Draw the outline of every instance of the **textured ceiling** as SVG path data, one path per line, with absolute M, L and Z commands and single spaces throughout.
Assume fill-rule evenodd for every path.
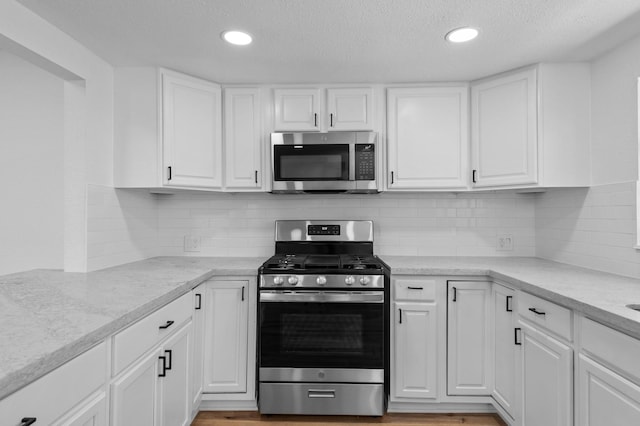
M 469 80 L 540 61 L 588 60 L 640 32 L 640 0 L 256 0 L 18 0 L 23 4 L 73 37 L 115 66 L 163 66 L 223 83 L 296 83 L 405 82 Z M 481 30 L 478 39 L 464 45 L 452 45 L 444 41 L 444 33 L 459 26 L 473 26 Z M 228 29 L 242 29 L 254 35 L 254 43 L 244 47 L 229 46 L 221 40 L 220 33 Z

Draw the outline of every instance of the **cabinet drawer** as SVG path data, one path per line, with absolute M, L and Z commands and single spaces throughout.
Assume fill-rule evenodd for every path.
M 395 292 L 395 300 L 422 301 L 435 301 L 436 297 L 436 292 L 437 280 L 424 278 L 398 278 L 394 280 Z
M 114 336 L 113 363 L 113 376 L 117 375 L 126 367 L 143 354 L 169 335 L 191 316 L 192 310 L 192 297 L 190 292 L 169 304 L 152 313 Z
M 582 318 L 580 322 L 581 338 L 581 346 L 583 350 L 598 358 L 608 364 L 615 370 L 624 375 L 625 377 L 630 376 L 636 383 L 640 383 L 640 362 L 640 341 L 634 338 L 588 319 Z
M 105 384 L 107 377 L 107 355 L 106 342 L 99 345 L 78 356 L 29 385 L 12 394 L 0 402 L 0 423 L 8 425 L 19 425 L 22 418 L 32 417 L 37 419 L 35 425 L 50 425 L 58 418 L 73 408 L 92 393 Z
M 568 341 L 572 341 L 572 313 L 570 310 L 538 297 L 525 293 L 520 293 L 518 300 L 518 312 L 520 316 L 554 333 Z

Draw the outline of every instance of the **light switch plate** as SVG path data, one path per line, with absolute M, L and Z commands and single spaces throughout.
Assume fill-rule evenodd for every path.
M 184 238 L 184 251 L 187 252 L 200 252 L 201 248 L 201 238 L 198 236 L 186 235 Z
M 512 234 L 499 234 L 497 237 L 497 244 L 496 249 L 499 251 L 512 251 L 514 243 Z

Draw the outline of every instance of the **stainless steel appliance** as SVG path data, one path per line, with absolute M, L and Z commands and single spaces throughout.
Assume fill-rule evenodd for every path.
M 376 132 L 332 132 L 328 133 L 271 133 L 272 157 L 272 192 L 279 193 L 332 192 L 363 193 L 375 193 L 380 191 L 377 178 L 376 155 Z
M 387 404 L 389 381 L 389 268 L 373 252 L 373 223 L 369 221 L 276 221 L 276 254 L 262 265 L 259 272 L 259 327 L 258 346 L 259 408 L 261 413 L 272 414 L 362 415 L 378 416 L 384 414 Z

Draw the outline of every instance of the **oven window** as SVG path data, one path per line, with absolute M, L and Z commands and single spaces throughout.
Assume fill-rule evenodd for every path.
M 348 180 L 349 150 L 348 144 L 329 144 L 325 145 L 274 145 L 274 179 L 279 181 L 337 180 Z
M 281 303 L 269 302 L 260 304 L 260 367 L 326 368 L 384 368 L 384 304 L 348 303 Z

